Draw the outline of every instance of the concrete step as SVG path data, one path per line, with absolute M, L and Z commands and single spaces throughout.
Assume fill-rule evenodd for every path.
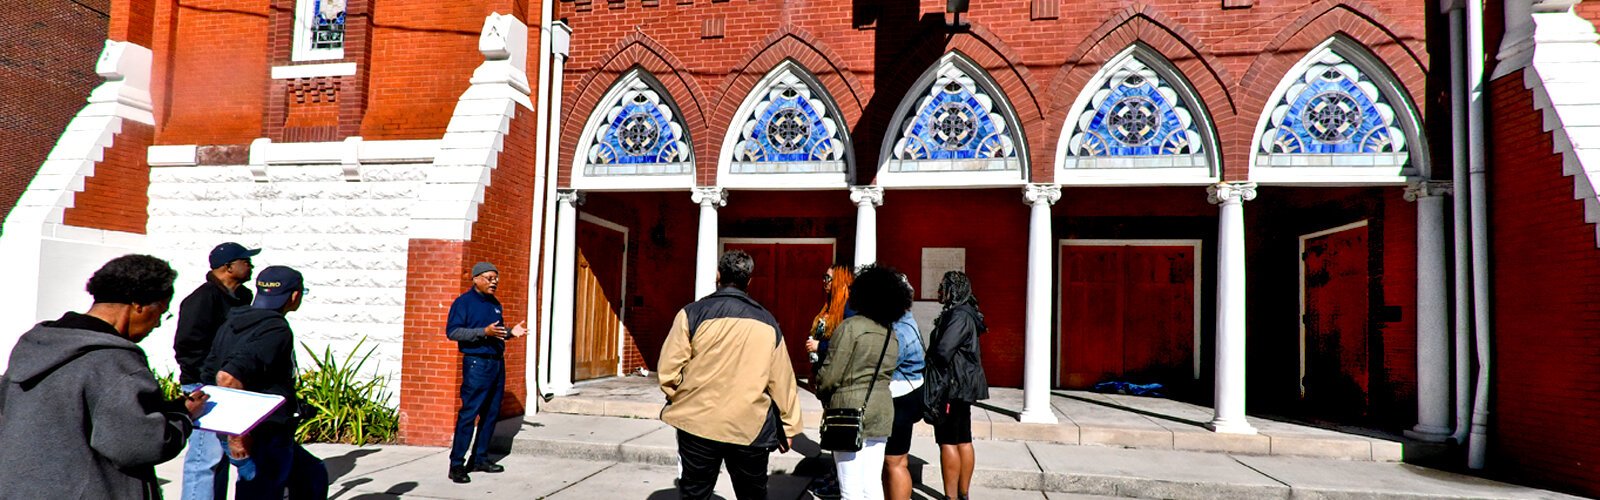
M 1404 464 L 1273 456 L 1256 456 L 1169 450 L 1148 450 L 1019 441 L 979 440 L 974 443 L 978 464 L 972 484 L 985 488 L 1051 494 L 1074 494 L 1140 498 L 1201 499 L 1378 498 L 1421 499 L 1494 498 L 1566 498 L 1553 493 Z M 512 454 L 669 466 L 677 465 L 675 430 L 656 420 L 547 414 L 530 417 L 508 442 Z M 833 468 L 831 457 L 803 435 L 791 453 L 771 455 L 768 468 L 772 473 L 811 478 Z M 937 445 L 929 438 L 914 439 L 911 452 L 913 478 L 920 484 L 940 488 Z M 815 429 L 808 429 L 806 436 L 815 436 Z
M 1257 419 L 1262 433 L 1254 435 L 1221 434 L 1209 431 L 1197 424 L 1091 407 L 1095 412 L 1078 421 L 1065 420 L 1058 424 L 1040 424 L 1022 423 L 1003 413 L 974 407 L 973 431 L 975 438 L 1010 441 L 1048 442 L 1071 445 L 1090 445 L 1160 450 L 1193 451 L 1310 457 L 1365 461 L 1398 462 L 1414 453 L 1410 448 L 1418 444 L 1365 437 L 1306 427 L 1289 425 Z M 541 412 L 577 415 L 650 419 L 657 419 L 664 404 L 646 398 L 634 399 L 574 395 L 557 398 L 540 406 Z M 802 423 L 810 429 L 819 426 L 821 412 L 819 408 L 802 408 Z M 919 422 L 913 435 L 928 437 L 933 436 L 931 426 Z

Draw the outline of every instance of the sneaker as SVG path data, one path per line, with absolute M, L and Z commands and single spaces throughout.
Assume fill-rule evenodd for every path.
M 469 466 L 469 469 L 474 472 L 497 473 L 504 472 L 505 468 L 501 465 L 493 463 L 483 463 Z
M 466 467 L 451 466 L 448 477 L 454 482 L 459 484 L 468 483 L 471 481 L 469 474 L 468 476 L 469 469 Z

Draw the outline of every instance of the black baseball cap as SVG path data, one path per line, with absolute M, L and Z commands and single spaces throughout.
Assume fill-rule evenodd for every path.
M 221 267 L 235 260 L 250 258 L 260 253 L 262 249 L 249 249 L 235 242 L 225 242 L 214 247 L 209 256 L 209 262 L 212 269 Z
M 258 309 L 277 310 L 288 302 L 293 292 L 298 291 L 303 293 L 307 290 L 304 285 L 301 273 L 291 268 L 284 266 L 270 266 L 259 272 L 256 281 L 256 295 L 252 307 Z

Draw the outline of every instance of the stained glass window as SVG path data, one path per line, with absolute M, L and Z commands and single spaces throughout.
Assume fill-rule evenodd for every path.
M 920 98 L 900 123 L 899 137 L 892 150 L 892 159 L 890 171 L 989 170 L 1004 170 L 1021 168 L 1016 161 L 1017 153 L 1013 129 L 1002 115 L 991 91 L 983 86 L 948 55 L 939 65 L 935 76 L 929 84 L 920 90 Z
M 681 174 L 691 172 L 691 152 L 684 133 L 685 129 L 661 94 L 643 79 L 643 73 L 636 71 L 627 75 L 608 95 L 597 110 L 600 122 L 588 141 L 586 175 Z
M 313 16 L 310 25 L 310 31 L 311 41 L 310 46 L 313 50 L 342 49 L 345 28 L 346 14 L 346 0 L 311 0 L 313 4 Z
M 765 88 L 756 90 L 760 98 L 745 117 L 733 154 L 733 173 L 791 173 L 844 172 L 845 145 L 840 128 L 818 92 L 800 78 L 792 68 L 784 68 Z
M 1261 135 L 1258 164 L 1273 166 L 1400 166 L 1406 159 L 1406 136 L 1396 122 L 1396 112 L 1388 99 L 1366 73 L 1329 47 L 1311 55 L 1302 72 L 1290 76 L 1292 82 L 1273 108 Z M 1336 156 L 1353 156 L 1355 161 L 1335 159 Z
M 1145 167 L 1189 167 L 1206 165 L 1200 131 L 1188 105 L 1175 89 L 1156 71 L 1131 54 L 1103 70 L 1103 81 L 1078 115 L 1070 137 L 1065 166 L 1069 168 Z

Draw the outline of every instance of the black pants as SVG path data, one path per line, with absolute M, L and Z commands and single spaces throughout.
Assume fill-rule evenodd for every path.
M 761 500 L 767 498 L 767 469 L 769 450 L 764 448 L 724 443 L 699 437 L 679 430 L 676 434 L 682 473 L 677 486 L 681 499 L 696 500 L 711 498 L 722 464 L 726 462 L 736 496 L 740 500 Z

